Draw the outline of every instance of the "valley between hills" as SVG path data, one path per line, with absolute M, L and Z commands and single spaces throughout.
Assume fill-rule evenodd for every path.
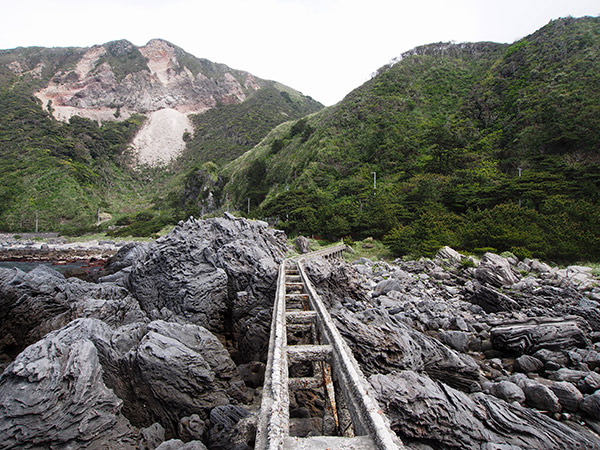
M 374 238 L 383 241 L 394 255 L 432 255 L 444 244 L 477 254 L 488 249 L 559 262 L 595 261 L 599 254 L 598 163 L 598 17 L 558 19 L 511 45 L 490 43 L 432 44 L 414 48 L 379 69 L 372 79 L 348 94 L 340 103 L 327 108 L 291 88 L 191 55 L 171 43 L 157 39 L 139 48 L 124 40 L 86 48 L 21 48 L 0 51 L 0 137 L 2 144 L 0 159 L 0 230 L 6 232 L 52 231 L 70 235 L 105 231 L 114 236 L 153 236 L 189 216 L 204 217 L 226 211 L 271 222 L 291 235 L 304 234 L 328 240 Z
M 271 448 L 265 433 L 295 448 L 347 447 L 425 450 L 450 449 L 600 449 L 600 273 L 596 264 L 600 258 L 600 17 L 560 18 L 514 43 L 431 43 L 398 55 L 336 105 L 326 107 L 288 86 L 194 56 L 166 40 L 155 39 L 140 48 L 123 39 L 87 48 L 19 48 L 0 51 L 0 254 L 30 260 L 91 258 L 89 267 L 60 272 L 44 264 L 29 270 L 0 267 L 0 449 L 185 450 Z M 376 418 L 394 435 L 382 445 L 359 419 L 334 358 L 349 359 L 356 385 L 369 392 Z M 339 348 L 326 338 L 314 305 L 339 336 Z M 275 384 L 286 388 L 276 415 L 269 396 Z M 264 427 L 266 416 L 273 416 L 275 427 Z

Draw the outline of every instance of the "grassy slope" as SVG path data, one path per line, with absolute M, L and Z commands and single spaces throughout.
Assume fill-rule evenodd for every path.
M 221 105 L 203 114 L 195 115 L 193 119 L 194 127 L 194 137 L 189 143 L 185 157 L 187 161 L 200 163 L 211 161 L 221 165 L 235 159 L 254 146 L 276 126 L 285 121 L 301 117 L 318 110 L 323 106 L 309 98 L 301 96 L 288 89 L 278 88 L 275 83 L 269 83 L 259 90 L 250 94 L 247 100 L 240 104 Z
M 600 212 L 599 201 L 600 173 L 598 145 L 600 94 L 600 18 L 559 19 L 511 46 L 484 43 L 469 45 L 436 45 L 421 47 L 393 66 L 382 68 L 377 76 L 348 95 L 340 104 L 308 117 L 301 133 L 293 133 L 294 123 L 281 126 L 249 153 L 226 167 L 231 180 L 226 189 L 240 208 L 253 193 L 261 194 L 262 210 L 256 213 L 282 218 L 282 226 L 292 232 L 326 233 L 336 238 L 350 233 L 357 237 L 386 235 L 397 253 L 430 251 L 446 243 L 468 249 L 490 246 L 558 259 L 593 258 L 600 257 Z M 373 195 L 373 172 L 377 172 L 377 195 Z
M 196 163 L 211 159 L 219 161 L 232 159 L 255 144 L 277 123 L 322 107 L 317 102 L 277 83 L 254 78 L 261 88 L 256 94 L 250 86 L 244 89 L 250 100 L 239 105 L 221 105 L 209 114 L 196 117 L 196 124 L 201 131 L 184 158 L 173 167 L 161 170 L 148 168 L 132 171 L 128 166 L 128 145 L 143 121 L 143 117 L 137 116 L 122 122 L 110 122 L 99 126 L 91 121 L 75 117 L 67 124 L 53 120 L 32 93 L 47 84 L 54 74 L 71 70 L 87 49 L 79 48 L 43 48 L 35 47 L 0 51 L 0 200 L 0 230 L 29 231 L 34 227 L 36 213 L 42 230 L 57 230 L 91 226 L 98 208 L 115 216 L 130 215 L 123 222 L 133 221 L 137 213 L 144 210 L 143 221 L 164 211 L 156 226 L 167 220 L 174 220 L 183 214 L 180 193 L 194 176 Z M 145 60 L 137 48 L 127 41 L 114 41 L 104 45 L 107 52 L 98 63 L 108 62 L 119 81 L 129 73 L 148 69 Z M 231 73 L 243 86 L 251 74 L 197 58 L 176 47 L 177 70 L 189 69 L 194 75 L 202 74 L 212 79 L 216 85 Z

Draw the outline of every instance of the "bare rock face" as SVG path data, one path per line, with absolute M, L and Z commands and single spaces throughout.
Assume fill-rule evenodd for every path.
M 145 255 L 134 264 L 128 277 L 128 288 L 138 300 L 142 308 L 152 319 L 166 319 L 177 317 L 184 321 L 200 325 L 221 336 L 235 340 L 241 359 L 247 362 L 264 358 L 267 352 L 270 318 L 275 289 L 278 267 L 286 251 L 284 235 L 269 229 L 266 223 L 236 218 L 226 213 L 225 217 L 200 221 L 191 219 L 178 225 L 172 232 L 150 245 Z
M 0 269 L 0 337 L 0 358 L 5 361 L 10 361 L 24 348 L 40 339 L 49 332 L 61 328 L 75 318 L 84 317 L 95 318 L 105 321 L 108 325 L 115 326 L 147 320 L 138 303 L 124 288 L 108 283 L 99 285 L 85 282 L 75 278 L 65 279 L 63 274 L 41 265 L 27 273 L 14 269 Z
M 459 353 L 445 346 L 436 340 L 412 329 L 381 310 L 371 309 L 358 314 L 351 314 L 344 310 L 333 311 L 332 315 L 340 332 L 350 347 L 361 366 L 368 374 L 387 373 L 397 370 L 422 370 L 434 378 L 442 379 L 450 385 L 459 386 L 466 390 L 480 390 L 478 366 L 471 357 Z
M 391 423 L 392 429 L 407 443 L 420 440 L 439 443 L 439 448 L 465 449 L 498 448 L 525 449 L 535 448 L 554 449 L 600 449 L 600 439 L 583 431 L 576 431 L 544 415 L 528 409 L 512 405 L 481 393 L 470 396 L 445 385 L 441 382 L 411 371 L 404 371 L 386 375 L 373 375 L 369 380 Z
M 103 383 L 103 371 L 97 349 L 92 339 L 106 343 L 110 338 L 110 328 L 103 322 L 85 319 L 63 330 L 51 333 L 22 352 L 0 377 L 0 396 L 3 400 L 0 406 L 0 440 L 6 448 L 83 448 L 96 449 L 109 448 L 117 442 L 120 449 L 136 449 L 136 431 L 121 413 L 123 402 Z
M 138 323 L 114 329 L 98 319 L 77 319 L 62 329 L 51 333 L 22 352 L 0 377 L 0 394 L 4 400 L 0 410 L 0 439 L 28 448 L 53 447 L 62 445 L 80 448 L 137 448 L 138 428 L 149 427 L 158 422 L 170 437 L 178 434 L 182 423 L 207 420 L 212 409 L 218 406 L 249 401 L 235 365 L 218 339 L 203 327 L 158 321 L 146 325 Z M 188 423 L 187 437 L 194 429 L 197 437 L 201 437 L 203 430 Z
M 191 66 L 194 72 L 180 62 L 189 58 L 182 50 L 163 40 L 154 39 L 139 48 L 124 39 L 88 49 L 73 69 L 55 74 L 48 86 L 36 93 L 45 108 L 51 104 L 51 111 L 58 120 L 68 120 L 73 114 L 96 120 L 122 120 L 137 112 L 150 116 L 133 142 L 133 148 L 137 150 L 140 162 L 149 164 L 164 163 L 179 155 L 184 148 L 183 133 L 194 130 L 187 114 L 204 112 L 220 104 L 241 103 L 249 93 L 260 88 L 258 81 L 249 73 L 233 70 L 225 66 L 204 61 Z M 200 64 L 203 70 L 196 70 Z

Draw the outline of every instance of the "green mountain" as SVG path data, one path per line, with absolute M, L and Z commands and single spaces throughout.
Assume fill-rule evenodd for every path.
M 487 247 L 558 260 L 596 259 L 600 258 L 600 151 L 600 18 L 559 19 L 511 45 L 487 43 L 463 44 L 434 44 L 416 48 L 378 71 L 376 76 L 348 95 L 341 103 L 275 129 L 260 144 L 224 169 L 229 181 L 223 191 L 242 212 L 250 199 L 252 214 L 277 220 L 287 232 L 322 235 L 329 238 L 373 236 L 383 238 L 397 254 L 432 252 L 444 244 L 471 251 Z
M 158 215 L 161 193 L 182 191 L 185 177 L 195 173 L 193 168 L 211 160 L 219 164 L 231 161 L 260 141 L 275 125 L 323 108 L 319 103 L 286 86 L 194 56 L 166 41 L 152 40 L 142 48 L 123 40 L 89 48 L 20 48 L 0 51 L 0 231 L 33 231 L 37 220 L 39 231 L 75 231 L 93 227 L 99 212 L 110 215 L 121 224 L 131 222 L 139 211 L 145 220 Z M 170 210 L 154 222 L 154 228 L 177 219 L 184 211 Z M 146 211 L 154 205 L 156 211 Z

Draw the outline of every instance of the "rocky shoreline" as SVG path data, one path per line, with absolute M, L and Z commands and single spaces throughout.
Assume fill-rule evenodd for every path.
M 128 243 L 124 241 L 100 240 L 96 239 L 85 242 L 70 242 L 54 233 L 29 233 L 20 235 L 10 234 L 0 234 L 0 261 L 69 261 L 87 259 L 105 260 L 112 256 L 123 246 Z
M 21 235 L 16 235 L 0 234 L 0 262 L 35 263 L 50 263 L 64 273 L 66 277 L 74 276 L 84 280 L 95 281 L 108 260 L 116 254 L 121 247 L 128 245 L 128 241 L 93 240 L 82 242 L 71 242 L 65 238 L 59 237 L 57 233 L 29 233 Z M 68 265 L 77 265 L 64 270 L 58 267 Z
M 0 363 L 3 370 L 0 381 L 0 448 L 51 448 L 126 449 L 182 448 L 201 449 L 207 448 L 249 448 L 254 439 L 253 414 L 259 401 L 268 341 L 270 317 L 278 266 L 287 250 L 283 233 L 269 229 L 266 223 L 249 221 L 228 215 L 217 219 L 181 222 L 170 234 L 151 243 L 131 243 L 123 246 L 109 261 L 95 283 L 67 277 L 43 265 L 27 273 L 14 269 L 0 269 Z
M 350 270 L 315 261 L 311 270 L 330 306 L 338 327 L 367 375 L 391 421 L 394 430 L 410 448 L 426 449 L 445 448 L 524 448 L 600 448 L 600 372 L 600 326 L 599 281 L 588 267 L 573 266 L 561 270 L 535 260 L 520 261 L 511 255 L 504 257 L 489 253 L 478 260 L 445 248 L 435 258 L 416 261 L 397 261 L 393 264 L 358 259 Z
M 129 243 L 119 248 L 93 282 L 67 277 L 43 265 L 27 273 L 14 269 L 0 269 L 0 398 L 0 448 L 175 449 L 253 449 L 263 379 L 278 266 L 288 253 L 285 235 L 258 221 L 247 221 L 227 214 L 221 218 L 181 222 L 168 235 L 150 243 Z M 389 263 L 358 259 L 352 264 L 315 259 L 307 262 L 307 269 L 399 437 L 409 449 L 600 449 L 600 282 L 588 268 L 573 266 L 561 270 L 537 261 L 487 253 L 480 261 L 445 248 L 433 259 Z

